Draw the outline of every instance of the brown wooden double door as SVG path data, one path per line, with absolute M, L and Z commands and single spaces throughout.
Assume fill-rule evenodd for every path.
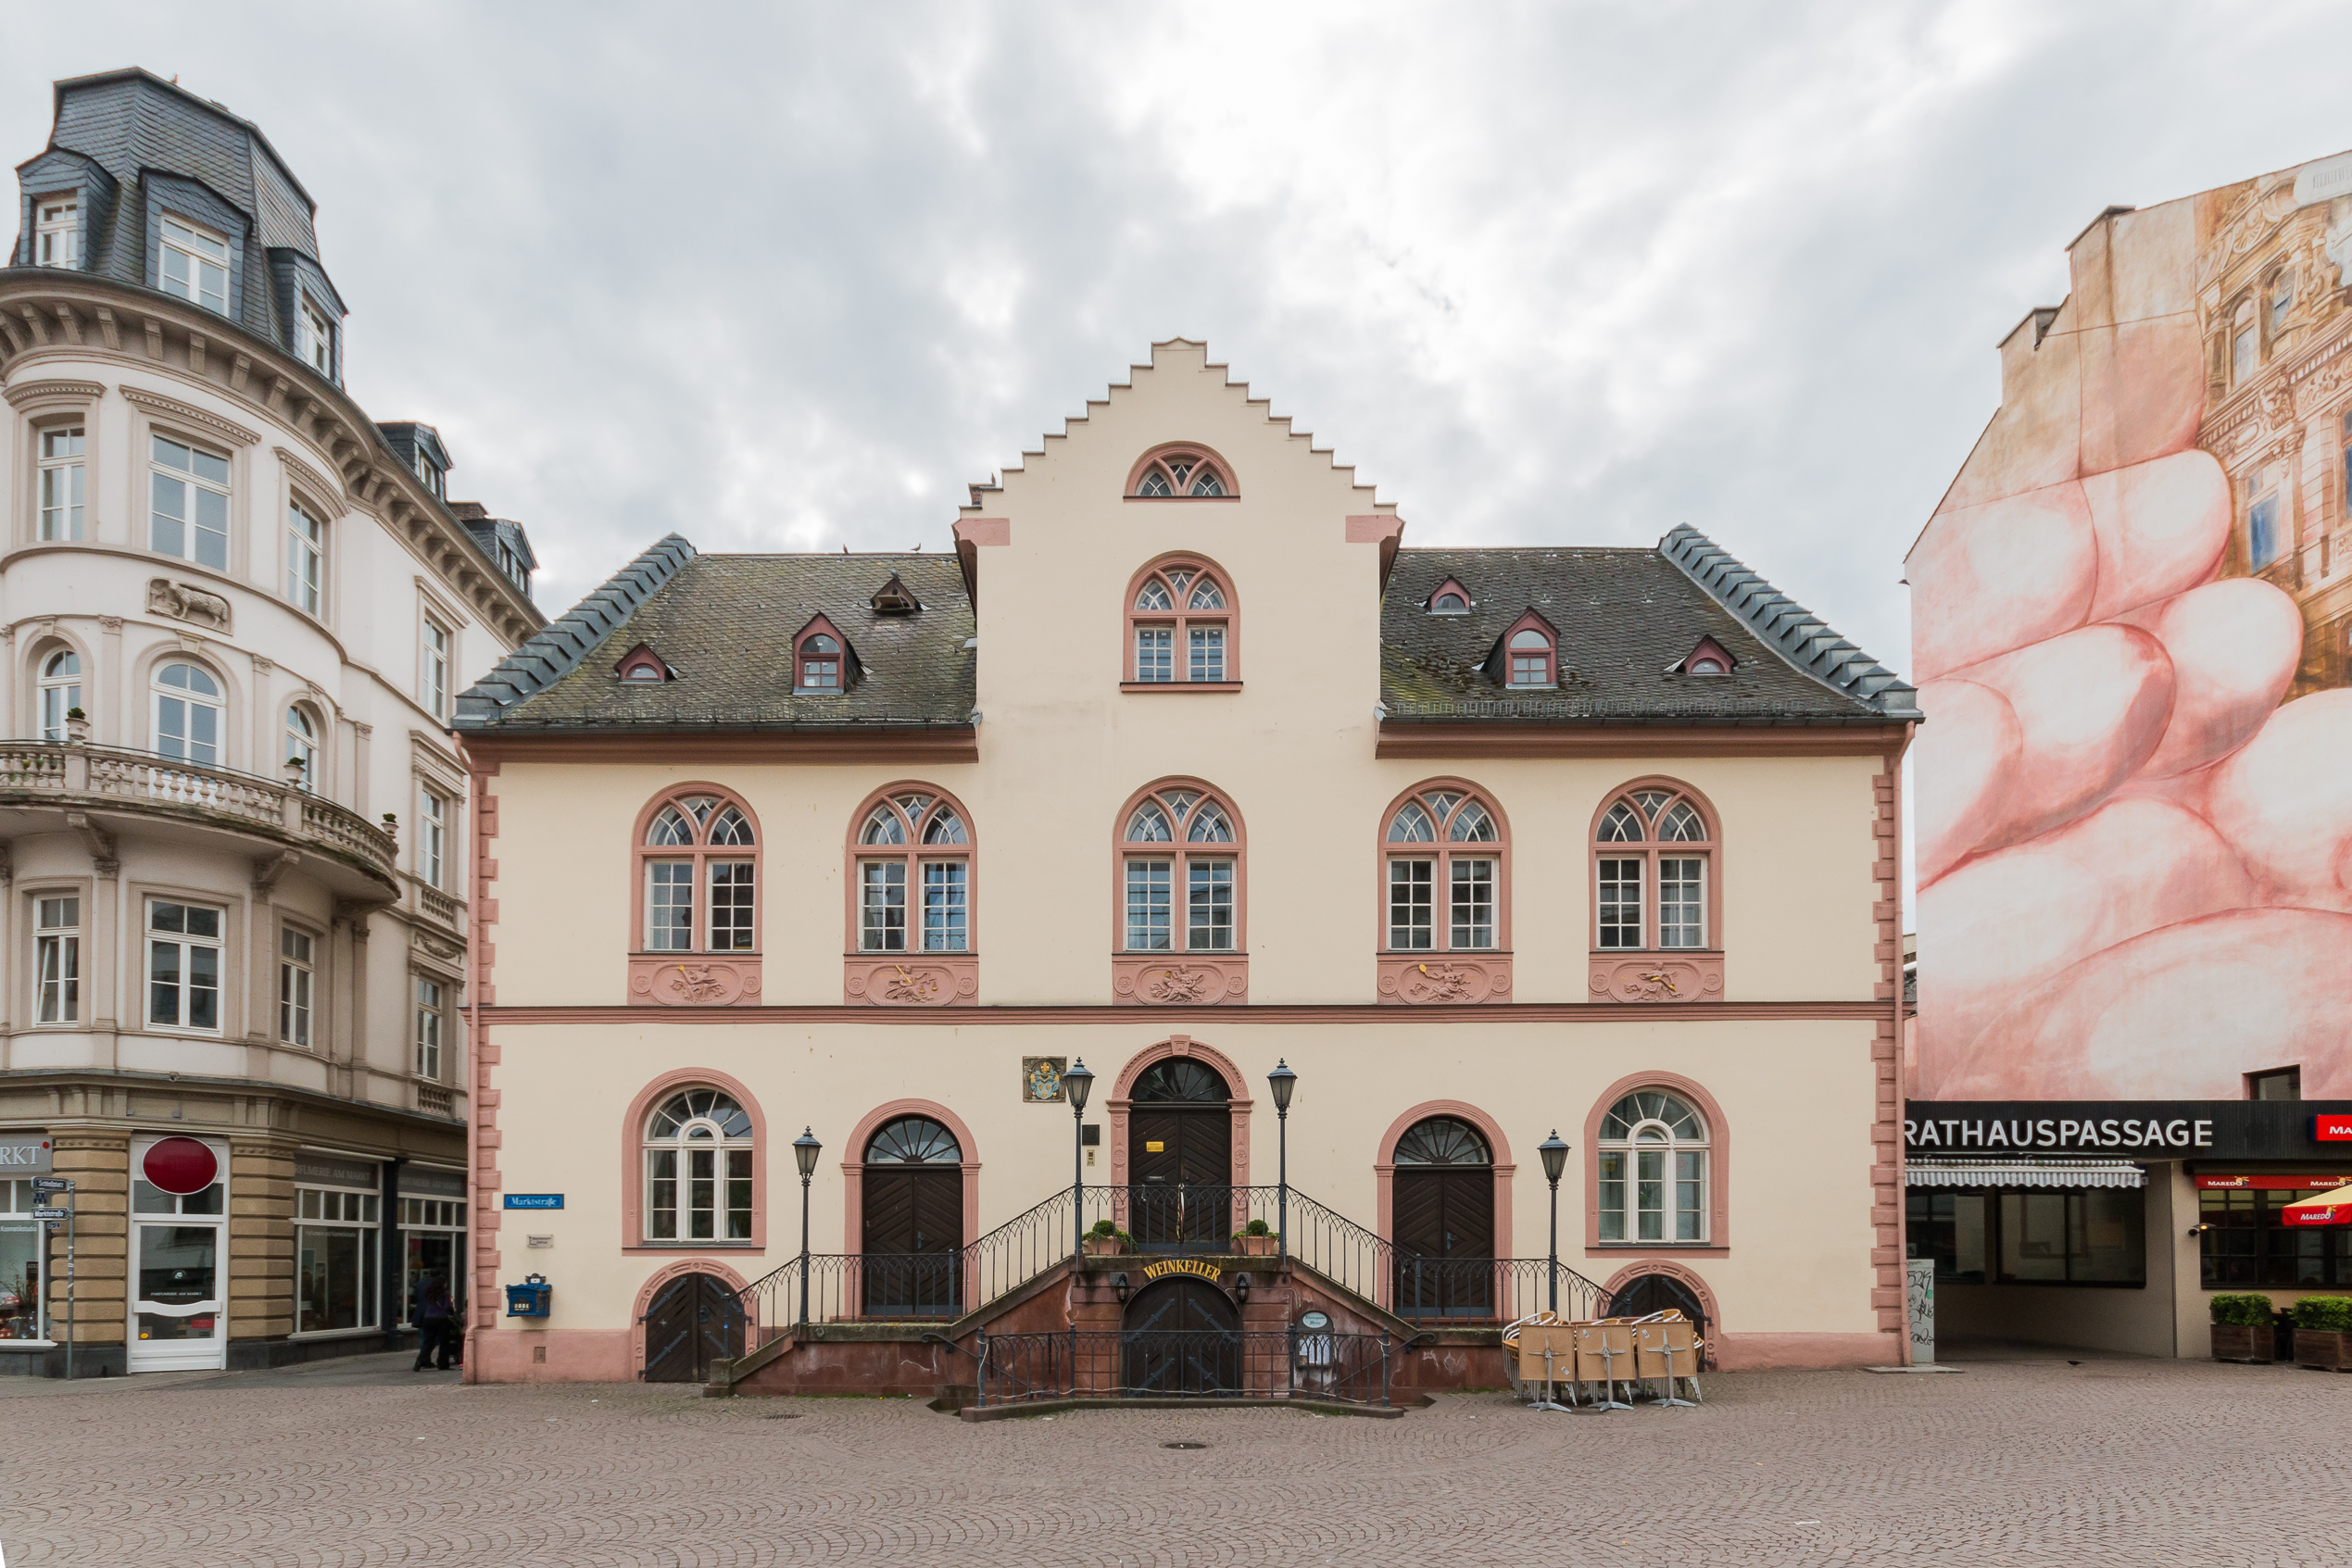
M 646 1364 L 641 1374 L 645 1381 L 708 1383 L 712 1361 L 741 1357 L 745 1347 L 745 1313 L 736 1293 L 721 1279 L 694 1272 L 667 1282 L 657 1292 L 645 1317 Z
M 863 1174 L 862 1257 L 860 1261 L 862 1315 L 869 1317 L 921 1318 L 957 1317 L 962 1312 L 963 1178 L 961 1167 L 868 1165 Z
M 1235 1227 L 1232 1183 L 1231 1120 L 1227 1105 L 1137 1105 L 1130 1111 L 1126 1225 L 1145 1251 L 1202 1251 L 1225 1248 Z
M 1450 1317 L 1481 1319 L 1494 1315 L 1494 1185 L 1491 1166 L 1397 1168 L 1393 1184 L 1392 1235 L 1395 1256 L 1393 1311 L 1408 1318 Z

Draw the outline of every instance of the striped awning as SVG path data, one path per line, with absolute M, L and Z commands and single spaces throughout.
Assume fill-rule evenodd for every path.
M 1905 1162 L 1905 1185 L 1917 1187 L 2138 1188 L 2145 1185 L 2142 1167 L 2125 1160 L 2015 1159 L 1913 1159 Z

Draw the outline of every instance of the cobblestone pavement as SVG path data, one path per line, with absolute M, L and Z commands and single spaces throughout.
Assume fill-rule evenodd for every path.
M 2285 1368 L 2051 1358 L 1978 1362 L 1957 1376 L 1786 1372 L 1714 1377 L 1703 1410 L 1538 1415 L 1498 1395 L 1454 1395 L 1393 1422 L 1269 1411 L 1075 1411 L 973 1426 L 905 1401 L 699 1399 L 683 1390 L 629 1386 L 478 1386 L 351 1373 L 323 1384 L 294 1373 L 1 1391 L 0 1544 L 7 1568 L 42 1564 L 755 1564 L 819 1562 L 1121 1565 L 1307 1564 L 1951 1564 L 1957 1568 L 2077 1568 L 2080 1564 L 2316 1565 L 2352 1562 L 2352 1378 Z

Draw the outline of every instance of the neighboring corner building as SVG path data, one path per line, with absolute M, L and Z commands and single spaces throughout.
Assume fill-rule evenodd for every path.
M 450 457 L 428 426 L 378 426 L 345 391 L 346 312 L 315 246 L 312 201 L 257 127 L 146 71 L 122 70 L 58 82 L 50 146 L 19 167 L 20 226 L 0 280 L 0 377 L 7 406 L 0 472 L 8 531 L 0 571 L 6 755 L 0 772 L 0 1373 L 60 1372 L 69 1328 L 77 1374 L 273 1363 L 386 1344 L 421 1274 L 464 1273 L 466 1047 L 460 1025 L 468 937 L 464 772 L 447 728 L 452 698 L 545 622 L 528 598 L 529 549 L 519 529 L 444 499 Z M 63 1237 L 33 1219 L 38 1176 L 74 1182 L 75 1321 L 67 1323 Z
M 2212 1292 L 2267 1288 L 2275 1298 L 2352 1287 L 2352 1229 L 2294 1225 L 2287 1203 L 2352 1175 L 2352 152 L 2140 210 L 2109 207 L 2070 244 L 2068 299 L 2031 312 L 2002 344 L 2002 405 L 1908 558 L 1921 707 L 1932 717 L 1918 759 L 1918 1094 L 1908 1113 L 1911 1248 L 1937 1261 L 1942 1329 L 2202 1357 Z
M 1898 1189 L 1897 770 L 1917 717 L 1912 690 L 1694 531 L 1678 527 L 1654 547 L 1402 548 L 1402 520 L 1192 343 L 1174 340 L 962 510 L 952 554 L 705 555 L 666 537 L 463 694 L 456 720 L 473 774 L 478 947 L 472 1378 L 713 1378 L 749 1392 L 969 1385 L 977 1333 L 1145 1334 L 1124 1386 L 1175 1374 L 1147 1349 L 1156 1328 L 1281 1329 L 1313 1308 L 1365 1335 L 1430 1336 L 1394 1366 L 1398 1387 L 1497 1385 L 1499 1325 L 1553 1300 L 1567 1314 L 1678 1307 L 1703 1322 L 1722 1366 L 1857 1364 L 1903 1355 Z M 1554 1274 L 1541 1147 L 1555 1128 L 1567 1145 Z M 500 1286 L 546 1277 L 548 1315 L 501 1318 Z M 1076 1227 L 1114 1231 L 1074 1271 Z

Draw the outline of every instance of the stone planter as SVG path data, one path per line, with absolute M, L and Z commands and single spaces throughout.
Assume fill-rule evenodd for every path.
M 1102 1237 L 1088 1236 L 1084 1242 L 1086 1255 L 1093 1257 L 1118 1256 L 1122 1251 L 1122 1245 L 1116 1237 Z
M 1276 1254 L 1278 1238 L 1273 1235 L 1252 1236 L 1243 1235 L 1232 1237 L 1232 1248 L 1235 1255 L 1249 1257 L 1271 1257 Z
M 2251 1363 L 2268 1363 L 2274 1361 L 2274 1332 L 2270 1325 L 2212 1324 L 2210 1328 L 2213 1360 Z
M 2298 1328 L 2294 1333 L 2293 1351 L 2295 1362 L 2298 1366 L 2340 1372 L 2352 1370 L 2352 1332 L 2308 1330 Z

